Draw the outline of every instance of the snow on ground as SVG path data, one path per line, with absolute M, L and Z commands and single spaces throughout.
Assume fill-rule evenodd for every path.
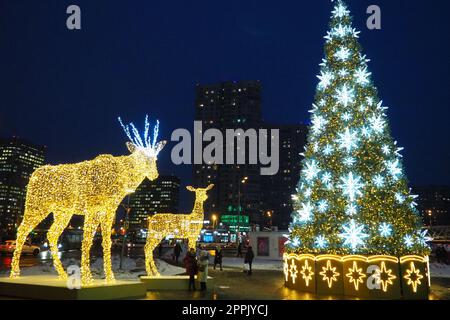
M 122 266 L 122 270 L 119 270 L 120 262 L 120 256 L 113 256 L 112 261 L 113 271 L 117 280 L 137 280 L 140 275 L 146 275 L 145 266 L 145 260 L 141 258 L 133 259 L 126 257 L 123 258 Z M 40 265 L 29 267 L 21 267 L 21 275 L 53 275 L 57 276 L 56 270 L 54 268 L 52 262 L 46 262 Z M 171 265 L 161 260 L 157 259 L 156 264 L 161 275 L 174 275 L 181 274 L 185 272 L 184 268 Z M 100 278 L 104 277 L 103 268 L 103 258 L 91 259 L 91 271 L 94 278 Z M 75 259 L 63 259 L 62 263 L 65 269 L 71 265 L 80 265 L 79 260 Z M 9 276 L 9 270 L 0 270 L 0 276 Z
M 440 278 L 450 278 L 450 265 L 443 264 L 439 263 L 430 263 L 431 277 Z
M 252 269 L 257 270 L 275 270 L 279 271 L 283 270 L 283 261 L 279 260 L 270 260 L 255 258 L 253 261 L 252 265 Z M 223 257 L 223 267 L 242 268 L 243 268 L 244 260 L 243 258 L 231 257 Z M 213 259 L 210 260 L 213 261 Z
M 116 255 L 112 257 L 113 270 L 117 280 L 137 280 L 140 275 L 145 275 L 145 260 L 142 258 L 135 259 L 124 257 L 123 261 L 122 270 L 119 270 L 120 258 Z M 57 275 L 55 270 L 51 261 L 36 266 L 28 267 L 21 267 L 21 275 Z M 253 270 L 262 270 L 283 271 L 283 261 L 277 260 L 270 260 L 255 258 L 252 265 Z M 185 273 L 185 268 L 172 265 L 162 260 L 156 259 L 156 264 L 161 275 L 176 275 Z M 436 278 L 450 278 L 450 265 L 435 263 L 430 263 L 431 277 Z M 223 257 L 223 267 L 228 268 L 243 269 L 244 258 L 231 257 Z M 103 258 L 98 258 L 91 261 L 91 270 L 94 278 L 103 278 Z M 79 265 L 78 259 L 63 259 L 62 262 L 65 269 L 70 265 Z M 1 270 L 0 277 L 5 276 L 9 276 L 9 270 Z M 213 257 L 210 258 L 210 267 L 213 267 Z

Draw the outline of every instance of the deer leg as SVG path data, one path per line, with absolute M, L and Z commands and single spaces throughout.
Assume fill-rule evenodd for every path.
M 17 232 L 16 247 L 13 254 L 13 261 L 12 259 L 10 278 L 17 278 L 20 274 L 20 259 L 24 242 L 26 241 L 28 235 L 46 216 L 45 211 L 34 211 L 26 207 L 24 216 L 22 222 L 19 227 Z
M 49 230 L 47 238 L 48 238 L 52 256 L 54 266 L 59 276 L 59 278 L 64 280 L 67 279 L 67 275 L 64 269 L 58 256 L 58 240 L 60 236 L 69 223 L 72 216 L 73 215 L 65 213 L 59 212 L 54 212 L 54 221 L 52 225 Z
M 104 271 L 106 279 L 106 282 L 114 282 L 114 274 L 112 270 L 111 259 L 111 247 L 112 243 L 111 238 L 111 233 L 114 216 L 112 217 L 107 217 L 101 222 L 102 238 L 103 255 L 104 265 Z
M 154 261 L 154 253 L 153 255 L 154 250 L 159 243 L 155 234 L 153 234 L 149 231 L 145 247 L 145 259 L 147 275 L 150 276 L 159 276 L 159 274 L 158 270 Z
M 93 283 L 92 275 L 90 269 L 90 253 L 92 245 L 94 234 L 98 225 L 95 222 L 95 217 L 91 214 L 86 214 L 85 218 L 82 245 L 81 269 L 82 283 L 83 286 L 87 286 Z

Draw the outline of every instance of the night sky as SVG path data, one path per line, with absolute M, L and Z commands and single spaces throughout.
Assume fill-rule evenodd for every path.
M 218 1 L 208 0 L 181 1 L 44 0 L 40 1 L 0 0 L 0 136 L 17 135 L 48 147 L 48 162 L 53 164 L 91 159 L 101 153 L 126 154 L 126 138 L 117 121 L 117 115 L 142 127 L 145 114 L 161 120 L 161 139 L 169 139 L 173 129 L 193 127 L 195 84 L 231 80 L 260 80 L 263 87 L 263 117 L 271 122 L 288 123 L 309 122 L 308 112 L 313 102 L 324 42 L 332 6 L 330 0 L 289 1 L 237 0 Z M 384 104 L 389 106 L 388 115 L 394 138 L 406 149 L 402 152 L 409 181 L 414 185 L 450 184 L 450 51 L 450 0 L 421 1 L 405 0 L 347 0 L 354 17 L 354 26 L 361 31 L 360 41 L 370 61 L 369 67 Z M 181 177 L 184 185 L 191 183 L 191 167 L 170 164 L 170 143 L 159 156 L 159 174 L 175 174 Z M 66 7 L 71 4 L 80 5 L 82 12 L 82 31 L 69 31 L 66 27 Z M 366 8 L 372 4 L 380 5 L 382 12 L 382 30 L 371 31 L 366 28 Z M 192 206 L 189 192 L 183 190 L 181 208 L 188 211 Z

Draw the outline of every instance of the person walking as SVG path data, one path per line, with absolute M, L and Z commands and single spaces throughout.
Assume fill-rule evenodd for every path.
M 252 263 L 254 258 L 254 254 L 252 248 L 252 246 L 248 246 L 244 261 L 244 264 L 248 264 L 249 266 L 249 271 L 248 269 L 247 273 L 249 276 L 252 274 Z
M 175 244 L 174 251 L 174 259 L 177 265 L 178 265 L 178 261 L 181 253 L 182 251 L 182 249 L 179 243 L 178 242 Z
M 240 242 L 238 243 L 237 252 L 237 257 L 243 258 L 242 257 L 242 243 Z
M 223 269 L 222 266 L 222 262 L 223 254 L 221 246 L 217 246 L 215 249 L 214 264 L 214 270 L 216 269 L 216 265 L 219 265 L 220 267 L 220 271 L 224 270 Z
M 198 266 L 198 281 L 200 281 L 201 291 L 205 291 L 207 282 L 208 275 L 209 255 L 207 251 L 204 250 L 200 251 Z
M 191 248 L 183 260 L 187 275 L 189 276 L 189 285 L 188 290 L 190 291 L 192 287 L 193 292 L 194 291 L 196 290 L 195 285 L 195 277 L 197 274 L 198 270 L 196 254 L 195 249 Z

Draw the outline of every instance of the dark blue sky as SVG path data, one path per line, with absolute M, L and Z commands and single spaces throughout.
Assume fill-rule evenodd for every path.
M 100 153 L 125 154 L 125 137 L 116 119 L 120 115 L 126 120 L 141 124 L 146 113 L 161 120 L 161 138 L 169 139 L 173 129 L 181 127 L 192 129 L 195 84 L 231 80 L 259 79 L 263 84 L 263 117 L 271 122 L 290 123 L 309 121 L 308 111 L 313 101 L 326 32 L 332 7 L 330 0 L 289 1 L 241 0 L 216 1 L 208 0 L 181 1 L 44 0 L 40 1 L 0 0 L 0 136 L 17 135 L 47 146 L 49 163 L 74 162 L 89 159 Z M 408 177 L 413 184 L 449 184 L 450 180 L 450 90 L 450 19 L 450 0 L 421 1 L 405 0 L 348 0 L 355 26 L 362 31 L 360 41 L 368 57 L 372 59 L 369 66 L 381 97 L 389 108 L 388 113 L 394 137 L 404 149 L 403 154 Z M 191 167 L 175 167 L 170 162 L 170 144 L 161 154 L 159 163 L 160 173 L 173 173 L 181 176 L 184 184 L 190 183 Z M 82 31 L 66 30 L 66 6 L 77 3 L 82 9 Z M 378 4 L 382 10 L 382 30 L 370 31 L 365 26 L 367 5 Z M 182 204 L 183 209 L 192 207 L 189 201 Z

